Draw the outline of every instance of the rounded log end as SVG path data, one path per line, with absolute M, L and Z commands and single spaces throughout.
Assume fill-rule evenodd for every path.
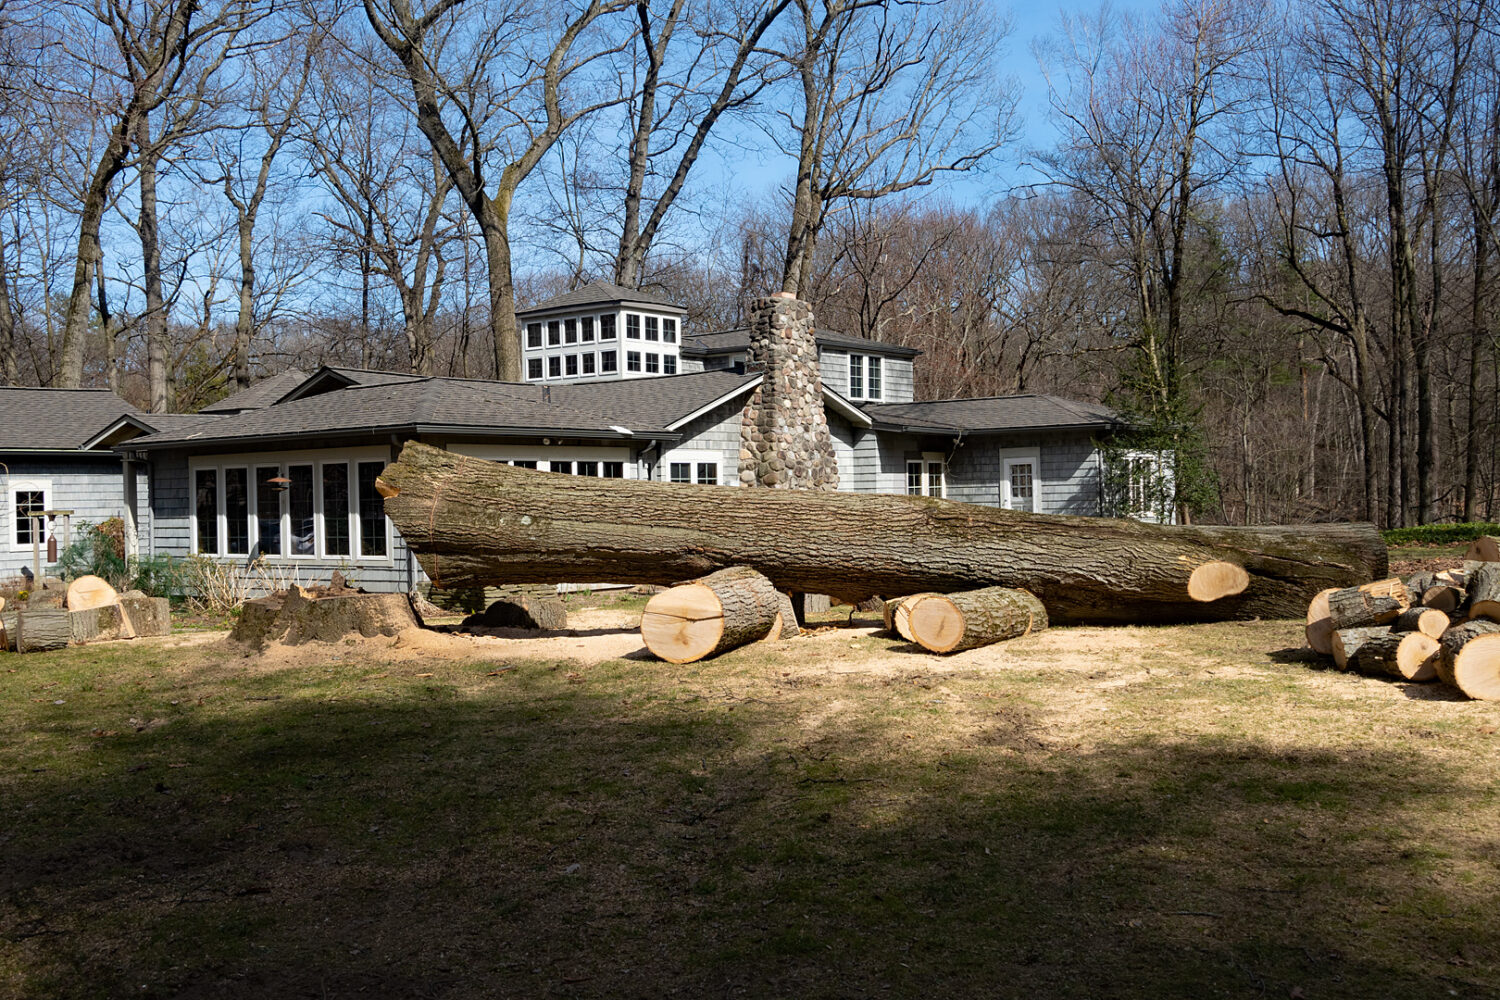
M 941 653 L 953 650 L 965 633 L 965 617 L 952 600 L 942 595 L 927 595 L 913 600 L 909 613 L 908 626 L 912 640 L 930 651 Z
M 1466 643 L 1454 659 L 1452 669 L 1454 684 L 1469 697 L 1479 700 L 1500 701 L 1500 634 L 1480 635 Z
M 1438 665 L 1442 656 L 1442 647 L 1438 641 L 1430 636 L 1421 632 L 1415 632 L 1407 635 L 1402 639 L 1396 653 L 1396 666 L 1403 679 L 1416 682 L 1435 681 L 1438 677 Z
M 723 607 L 715 593 L 708 587 L 695 583 L 676 586 L 655 595 L 648 602 L 642 614 L 641 633 L 643 641 L 652 654 L 665 661 L 680 664 L 695 662 L 711 654 L 718 645 L 724 633 Z
M 400 489 L 397 487 L 388 483 L 378 476 L 375 482 L 375 489 L 380 496 L 385 499 L 391 499 L 397 497 L 400 493 Z
M 1311 625 L 1317 621 L 1330 618 L 1331 614 L 1329 602 L 1329 596 L 1336 592 L 1338 588 L 1328 588 L 1317 593 L 1309 604 L 1306 618 L 1307 624 Z
M 1222 561 L 1216 561 L 1201 565 L 1192 571 L 1188 584 L 1188 595 L 1193 600 L 1206 603 L 1242 593 L 1249 586 L 1250 578 L 1248 572 L 1238 564 Z
M 1305 633 L 1308 646 L 1321 655 L 1328 656 L 1333 655 L 1333 639 L 1334 631 L 1332 618 L 1326 616 L 1316 621 L 1310 622 L 1306 625 Z

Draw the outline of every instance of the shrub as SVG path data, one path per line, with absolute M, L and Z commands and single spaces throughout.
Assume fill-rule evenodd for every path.
M 1468 542 L 1485 535 L 1500 535 L 1500 523 L 1471 522 L 1470 523 L 1430 524 L 1384 531 L 1382 535 L 1388 545 L 1442 545 Z

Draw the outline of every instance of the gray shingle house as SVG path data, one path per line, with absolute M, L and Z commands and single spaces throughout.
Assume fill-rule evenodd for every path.
M 653 297 L 611 286 L 589 286 L 519 314 L 528 380 L 510 383 L 331 367 L 269 379 L 173 426 L 139 433 L 115 448 L 128 463 L 148 466 L 150 489 L 138 492 L 141 548 L 151 553 L 197 554 L 244 563 L 256 558 L 304 581 L 324 579 L 335 569 L 371 590 L 405 590 L 421 582 L 421 572 L 385 516 L 374 478 L 407 441 L 418 440 L 474 457 L 570 475 L 732 486 L 742 481 L 742 422 L 747 403 L 768 375 L 751 361 L 746 330 L 693 336 L 683 329 L 684 310 Z M 913 400 L 915 350 L 819 332 L 815 338 L 826 414 L 842 490 L 927 495 L 1045 513 L 1098 514 L 1102 505 L 1103 459 L 1096 443 L 1122 426 L 1108 408 L 1042 395 L 919 402 Z M 641 371 L 621 367 L 632 350 L 642 354 Z M 612 369 L 605 372 L 605 351 L 616 351 Z M 657 354 L 654 370 L 645 371 L 649 352 Z

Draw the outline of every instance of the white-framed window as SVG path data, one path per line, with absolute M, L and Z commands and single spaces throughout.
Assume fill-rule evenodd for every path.
M 585 316 L 580 319 L 581 338 L 584 343 L 593 343 L 595 340 L 595 317 L 591 316 Z
M 449 445 L 449 450 L 455 453 L 535 470 L 603 478 L 627 478 L 627 469 L 632 470 L 629 477 L 634 478 L 634 466 L 627 447 L 595 446 L 543 447 L 515 447 L 502 445 L 464 444 Z
M 569 318 L 564 321 L 564 342 L 567 344 L 576 344 L 578 341 L 577 319 L 573 318 Z
M 50 480 L 27 479 L 12 481 L 9 486 L 12 515 L 11 541 L 13 549 L 30 551 L 34 540 L 41 545 L 45 545 L 48 537 L 49 526 L 45 518 L 31 519 L 42 511 L 48 509 L 52 496 L 52 486 Z
M 664 477 L 668 482 L 701 485 L 719 485 L 723 480 L 721 474 L 722 455 L 713 451 L 679 449 L 667 453 L 663 460 Z
M 626 339 L 641 339 L 641 315 L 627 312 L 626 317 Z
M 536 381 L 543 379 L 543 358 L 528 358 L 528 380 Z
M 604 314 L 599 317 L 600 329 L 599 335 L 601 340 L 616 340 L 616 316 L 613 314 Z
M 527 348 L 541 348 L 543 345 L 543 325 L 539 322 L 532 322 L 527 324 Z
M 662 374 L 671 375 L 676 374 L 678 369 L 678 359 L 675 355 L 669 354 L 663 354 L 661 359 L 662 363 Z
M 382 561 L 390 559 L 393 532 L 374 482 L 388 461 L 385 448 L 365 448 L 332 458 L 309 452 L 218 458 L 192 462 L 190 469 L 193 499 L 190 511 L 190 537 L 194 554 L 234 558 L 323 559 L 342 561 Z
M 626 370 L 629 372 L 642 372 L 642 352 L 636 351 L 626 351 Z
M 919 458 L 909 459 L 906 464 L 906 494 L 941 498 L 946 496 L 946 463 L 941 453 L 923 453 Z
M 1154 523 L 1160 521 L 1165 511 L 1169 524 L 1173 518 L 1169 499 L 1172 495 L 1172 468 L 1166 454 L 1142 451 L 1127 451 L 1122 456 L 1125 500 L 1127 507 L 1124 515 L 1135 519 Z
M 555 355 L 548 358 L 548 377 L 553 378 L 558 378 L 562 377 L 562 360 L 561 356 Z
M 883 398 L 883 366 L 881 357 L 870 355 L 850 354 L 849 359 L 849 375 L 848 394 L 851 399 L 863 399 L 878 400 Z
M 592 351 L 581 355 L 581 370 L 583 375 L 592 375 L 596 374 L 596 356 Z
M 1001 467 L 1000 506 L 1006 509 L 1033 512 L 1040 512 L 1040 488 L 1041 484 L 1039 452 L 1035 450 L 1002 453 Z
M 668 343 L 677 343 L 677 320 L 673 318 L 662 318 L 662 341 Z
M 550 320 L 547 324 L 547 342 L 549 346 L 557 346 L 561 343 L 560 328 L 560 322 L 557 320 Z
M 618 356 L 617 351 L 613 350 L 600 351 L 599 357 L 600 359 L 600 369 L 601 373 L 614 373 L 618 371 Z

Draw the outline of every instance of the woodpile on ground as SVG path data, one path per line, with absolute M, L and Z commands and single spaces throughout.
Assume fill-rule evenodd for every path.
M 26 599 L 7 605 L 0 600 L 0 646 L 18 652 L 48 651 L 75 645 L 148 636 L 163 636 L 170 633 L 170 611 L 167 599 L 149 597 L 139 591 L 129 591 L 121 595 L 106 581 L 96 576 L 86 575 L 76 579 L 67 586 L 33 592 Z
M 1403 580 L 1394 577 L 1352 587 L 1321 591 L 1308 606 L 1306 632 L 1309 647 L 1332 658 L 1339 669 L 1412 681 L 1441 681 L 1476 699 L 1500 700 L 1500 539 L 1485 536 L 1471 545 L 1463 565 L 1440 573 L 1420 573 Z

